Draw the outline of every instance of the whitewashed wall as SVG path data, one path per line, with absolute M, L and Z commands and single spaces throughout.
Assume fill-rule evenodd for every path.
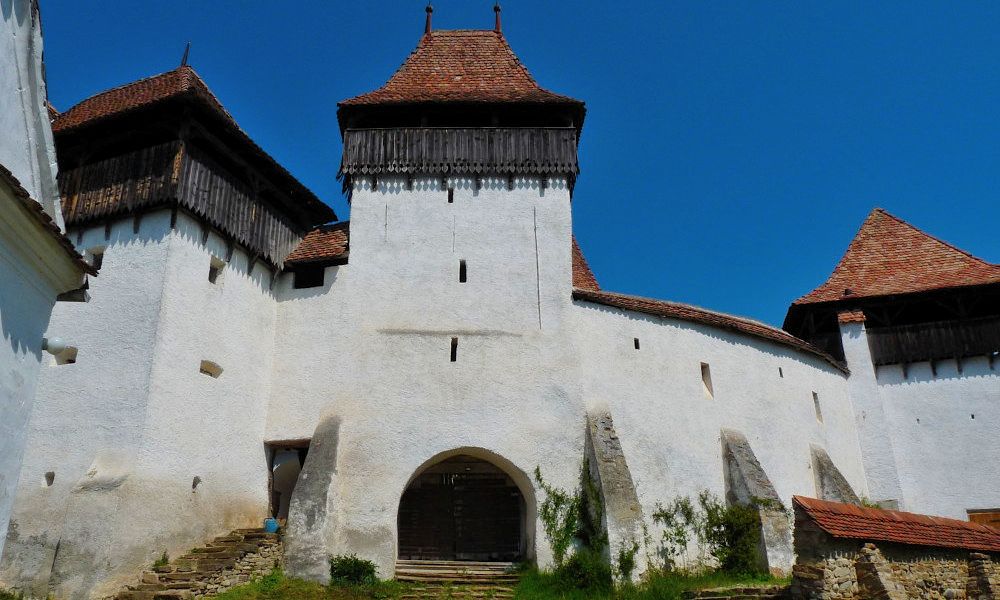
M 4 24 L 0 28 L 0 135 L 0 163 L 10 170 L 35 200 L 39 202 L 61 227 L 62 217 L 59 207 L 59 196 L 55 181 L 56 171 L 56 159 L 46 104 L 47 98 L 44 79 L 42 33 L 38 14 L 32 10 L 32 0 L 1 0 L 0 5 L 0 17 Z
M 962 373 L 958 373 L 956 361 L 943 361 L 937 364 L 937 375 L 932 374 L 929 363 L 910 364 L 906 379 L 900 366 L 878 367 L 878 382 L 892 434 L 900 481 L 907 510 L 967 520 L 967 509 L 1000 508 L 1000 374 L 989 368 L 986 356 L 963 360 Z
M 655 541 L 660 534 L 649 518 L 658 503 L 669 504 L 677 495 L 695 499 L 702 489 L 726 498 L 720 431 L 724 428 L 742 431 L 785 506 L 790 508 L 792 495 L 818 495 L 811 464 L 810 443 L 824 448 L 858 494 L 868 493 L 844 374 L 818 357 L 771 342 L 694 323 L 639 314 L 585 302 L 576 302 L 573 310 L 574 328 L 580 357 L 583 399 L 588 407 L 607 406 L 611 411 L 644 513 Z M 703 388 L 701 365 L 709 363 L 714 397 L 707 397 Z M 812 394 L 818 393 L 823 421 L 817 421 Z M 634 348 L 634 338 L 639 338 L 640 350 Z
M 183 215 L 171 231 L 168 211 L 143 218 L 139 234 L 133 234 L 131 218 L 115 225 L 107 241 L 102 226 L 85 232 L 82 248 L 106 247 L 102 276 L 92 283 L 89 303 L 59 303 L 52 322 L 79 351 L 76 364 L 44 367 L 40 381 L 39 406 L 31 422 L 27 457 L 13 517 L 19 534 L 11 539 L 0 568 L 0 581 L 21 586 L 31 582 L 36 593 L 112 593 L 165 550 L 174 555 L 235 527 L 259 526 L 267 510 L 267 470 L 262 439 L 274 335 L 274 301 L 268 290 L 269 273 L 260 263 L 248 276 L 246 255 L 237 251 L 215 285 L 207 280 L 211 256 L 226 257 L 224 244 L 213 234 L 203 246 L 199 225 Z M 218 363 L 225 370 L 217 380 L 198 372 L 203 358 Z M 43 484 L 45 471 L 56 472 L 52 487 Z M 195 476 L 202 480 L 195 491 L 192 487 Z M 52 560 L 58 542 L 58 560 Z

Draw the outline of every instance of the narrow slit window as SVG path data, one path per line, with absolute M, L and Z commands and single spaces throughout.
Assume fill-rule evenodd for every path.
M 448 203 L 453 203 L 454 201 L 454 189 L 452 188 L 448 188 L 447 195 L 448 199 Z
M 823 418 L 818 394 L 813 391 L 812 396 L 813 402 L 816 419 L 819 423 L 823 423 Z
M 714 392 L 711 375 L 710 366 L 708 363 L 701 363 L 700 367 L 701 369 L 701 375 L 703 387 L 703 391 L 707 399 L 714 399 Z
M 450 362 L 457 362 L 457 356 L 458 338 L 456 337 L 451 338 L 450 351 Z
M 321 266 L 307 266 L 295 268 L 293 279 L 293 285 L 295 289 L 300 289 L 318 287 L 324 286 L 325 281 L 325 267 Z
M 639 338 L 635 337 L 634 339 L 633 337 L 634 348 L 635 350 L 639 350 L 640 348 L 640 343 Z
M 459 261 L 459 283 L 467 283 L 467 265 L 465 259 Z
M 219 378 L 223 371 L 222 367 L 212 361 L 202 360 L 200 364 L 200 373 L 215 378 Z
M 215 284 L 221 283 L 221 275 L 226 264 L 224 261 L 213 256 L 211 259 L 208 274 L 208 279 L 210 283 Z
M 75 347 L 66 347 L 63 351 L 55 355 L 54 357 L 56 365 L 62 365 L 75 364 L 77 359 L 78 349 Z
M 779 378 L 784 378 L 782 366 L 778 368 Z

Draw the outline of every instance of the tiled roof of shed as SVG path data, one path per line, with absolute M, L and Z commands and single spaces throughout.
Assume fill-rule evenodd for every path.
M 201 78 L 190 66 L 184 65 L 173 70 L 110 89 L 87 98 L 63 112 L 54 115 L 52 129 L 57 136 L 79 128 L 177 98 L 186 97 L 194 99 L 205 105 L 226 124 L 249 154 L 260 160 L 296 191 L 296 199 L 306 202 L 306 209 L 315 215 L 316 220 L 321 222 L 336 219 L 336 215 L 279 163 L 252 140 L 223 106 Z
M 1000 283 L 1000 265 L 991 264 L 932 236 L 877 207 L 869 215 L 831 275 L 826 282 L 793 303 L 797 305 L 920 292 L 947 288 Z
M 15 198 L 32 216 L 47 233 L 61 246 L 68 257 L 82 272 L 92 275 L 97 275 L 97 270 L 84 260 L 72 243 L 65 235 L 49 214 L 45 210 L 41 204 L 34 200 L 16 177 L 4 165 L 0 164 L 0 181 L 7 185 Z
M 799 496 L 793 496 L 793 502 L 800 507 L 827 533 L 835 537 L 871 541 L 880 541 L 919 546 L 956 548 L 1000 553 L 1000 529 L 966 521 L 899 511 L 875 509 Z
M 502 103 L 566 103 L 582 105 L 581 101 L 549 91 L 540 87 L 512 50 L 501 32 L 489 30 L 437 30 L 424 34 L 417 46 L 403 64 L 380 89 L 340 102 L 341 106 L 360 105 L 453 102 Z
M 603 291 L 594 291 L 576 288 L 573 293 L 574 299 L 660 317 L 671 318 L 699 323 L 763 339 L 810 353 L 823 359 L 840 370 L 846 372 L 846 367 L 824 352 L 811 344 L 784 331 L 750 319 L 713 311 L 691 305 Z

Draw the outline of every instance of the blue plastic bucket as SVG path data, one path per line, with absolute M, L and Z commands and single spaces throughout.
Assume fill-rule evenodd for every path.
M 264 520 L 264 531 L 268 533 L 275 533 L 278 531 L 279 525 L 277 520 L 273 518 L 268 518 Z

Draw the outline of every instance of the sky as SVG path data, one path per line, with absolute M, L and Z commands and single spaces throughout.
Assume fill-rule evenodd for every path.
M 694 304 L 780 325 L 790 302 L 824 282 L 871 208 L 880 207 L 988 261 L 1000 264 L 1000 2 L 959 2 L 679 1 L 507 0 L 502 3 L 504 35 L 542 87 L 586 101 L 588 111 L 580 144 L 581 173 L 573 198 L 574 232 L 603 289 Z M 405 59 L 423 32 L 425 2 L 418 0 L 356 1 L 174 0 L 169 2 L 41 0 L 49 97 L 60 111 L 101 90 L 175 68 L 190 40 L 190 62 L 248 134 L 346 220 L 350 209 L 335 179 L 341 148 L 336 118 L 336 102 L 379 87 Z M 434 28 L 492 29 L 492 0 L 435 0 Z

